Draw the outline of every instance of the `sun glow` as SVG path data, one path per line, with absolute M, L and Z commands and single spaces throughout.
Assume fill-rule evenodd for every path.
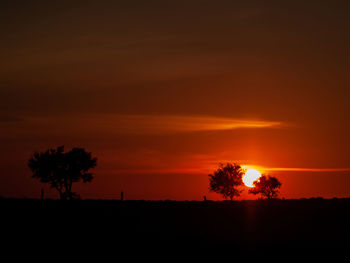
M 246 173 L 245 174 L 242 179 L 244 184 L 248 187 L 254 187 L 254 185 L 253 183 L 261 177 L 261 173 L 258 170 L 254 169 L 247 169 Z

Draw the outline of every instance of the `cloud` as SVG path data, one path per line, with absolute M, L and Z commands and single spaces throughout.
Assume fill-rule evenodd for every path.
M 243 168 L 246 169 L 252 168 L 261 171 L 262 173 L 275 172 L 350 172 L 350 168 L 310 168 L 290 167 L 266 167 L 254 165 L 242 165 Z
M 239 118 L 229 118 L 206 116 L 165 115 L 140 115 L 118 114 L 73 114 L 69 115 L 63 114 L 55 116 L 28 117 L 18 123 L 17 127 L 8 126 L 9 134 L 20 134 L 24 132 L 27 135 L 53 135 L 92 134 L 101 136 L 126 135 L 157 135 L 209 131 L 219 131 L 241 129 L 256 129 L 277 128 L 284 127 L 285 124 L 275 121 L 268 121 Z M 7 120 L 4 117 L 3 121 Z
M 187 132 L 208 131 L 231 130 L 236 129 L 259 128 L 276 128 L 282 126 L 281 122 L 266 121 L 245 119 L 228 118 L 204 116 L 189 116 L 167 115 L 111 115 L 102 117 L 101 124 L 117 127 L 120 132 L 140 133 L 158 133 Z
M 109 114 L 103 114 L 105 115 L 87 116 L 83 116 L 79 117 L 79 123 L 86 125 L 106 131 L 127 134 L 160 134 L 189 132 L 214 131 L 240 129 L 265 128 L 277 128 L 282 126 L 281 122 L 268 121 L 244 119 L 203 116 L 192 116 L 170 115 L 131 115 Z
M 288 172 L 350 172 L 350 168 L 265 168 L 266 171 L 271 171 Z

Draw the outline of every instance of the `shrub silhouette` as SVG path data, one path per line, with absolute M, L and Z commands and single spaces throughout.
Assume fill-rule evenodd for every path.
M 259 194 L 268 199 L 272 199 L 278 197 L 279 190 L 277 189 L 281 188 L 281 182 L 275 177 L 270 176 L 262 175 L 258 180 L 254 182 L 254 187 L 248 191 L 250 193 L 255 195 Z
M 75 182 L 83 181 L 84 183 L 91 182 L 93 178 L 93 174 L 88 172 L 89 170 L 97 165 L 97 158 L 92 158 L 91 153 L 87 152 L 82 148 L 73 148 L 71 151 L 64 153 L 64 146 L 60 146 L 55 149 L 50 149 L 44 152 L 34 154 L 28 161 L 28 166 L 33 173 L 32 177 L 40 179 L 40 182 L 50 184 L 51 188 L 55 188 L 59 193 L 62 200 L 67 200 L 79 197 L 76 193 L 72 192 L 72 184 Z
M 209 174 L 209 179 L 210 183 L 209 190 L 217 193 L 222 195 L 226 199 L 229 197 L 232 201 L 234 197 L 238 197 L 242 191 L 237 188 L 243 184 L 242 178 L 244 171 L 239 164 L 235 163 L 232 164 L 228 163 L 226 165 L 220 164 L 218 169 L 212 174 Z

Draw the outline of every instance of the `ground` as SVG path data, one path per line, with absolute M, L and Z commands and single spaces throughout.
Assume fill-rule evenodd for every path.
M 250 251 L 271 249 L 279 251 L 285 248 L 313 248 L 322 249 L 349 247 L 350 199 L 314 199 L 292 200 L 269 200 L 221 202 L 134 201 L 100 200 L 79 200 L 71 201 L 16 199 L 1 199 L 2 222 L 7 232 L 2 238 L 7 238 L 7 244 L 21 245 L 26 246 L 32 244 L 34 237 L 38 238 L 35 245 L 42 247 L 64 244 L 69 247 L 84 247 L 110 249 L 118 253 L 118 249 L 123 250 L 127 248 L 147 248 L 178 249 L 192 247 L 216 249 L 228 248 L 232 251 Z

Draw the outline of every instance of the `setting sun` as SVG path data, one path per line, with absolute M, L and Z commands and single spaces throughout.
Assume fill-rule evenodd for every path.
M 242 179 L 244 184 L 248 187 L 252 187 L 254 186 L 253 183 L 258 179 L 261 177 L 261 173 L 258 170 L 254 169 L 248 169 Z

